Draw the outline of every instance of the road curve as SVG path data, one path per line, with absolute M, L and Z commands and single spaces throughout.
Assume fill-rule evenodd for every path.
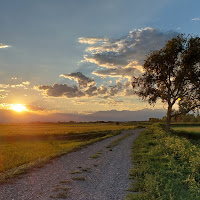
M 50 163 L 41 168 L 37 168 L 27 174 L 21 176 L 20 178 L 16 179 L 10 183 L 5 183 L 0 185 L 0 200 L 48 200 L 57 199 L 80 200 L 118 200 L 123 199 L 130 184 L 129 178 L 129 170 L 132 166 L 131 161 L 131 147 L 134 141 L 141 131 L 142 130 L 127 130 L 129 131 L 124 131 L 119 135 L 104 140 L 93 144 L 76 152 L 69 153 L 54 160 Z M 123 140 L 116 146 L 111 149 L 106 148 L 111 142 L 128 133 L 132 134 Z

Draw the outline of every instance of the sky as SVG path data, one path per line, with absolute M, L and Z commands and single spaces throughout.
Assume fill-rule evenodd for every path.
M 132 77 L 141 75 L 143 71 L 142 66 L 147 55 L 152 51 L 162 48 L 168 40 L 180 33 L 199 35 L 200 31 L 200 0 L 194 0 L 103 0 L 99 1 L 95 0 L 29 0 L 7 1 L 0 0 L 0 99 L 0 109 L 12 109 L 12 105 L 19 104 L 24 105 L 29 112 L 58 113 L 75 113 L 90 114 L 98 111 L 121 110 L 135 111 L 146 108 L 153 109 L 161 109 L 166 106 L 158 102 L 154 108 L 133 94 L 131 83 Z

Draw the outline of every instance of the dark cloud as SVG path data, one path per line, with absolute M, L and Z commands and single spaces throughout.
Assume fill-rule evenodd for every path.
M 67 84 L 55 84 L 52 86 L 44 85 L 36 87 L 39 90 L 43 90 L 47 96 L 72 98 L 77 97 L 97 97 L 106 99 L 108 98 L 112 99 L 117 96 L 128 96 L 133 95 L 131 84 L 132 78 L 133 76 L 137 76 L 143 72 L 142 64 L 143 64 L 147 54 L 151 51 L 159 49 L 163 47 L 167 41 L 173 37 L 178 34 L 175 32 L 162 32 L 159 30 L 152 28 L 149 27 L 141 29 L 137 29 L 130 31 L 128 35 L 125 36 L 118 39 L 112 38 L 97 38 L 85 37 L 79 38 L 79 42 L 88 45 L 86 49 L 86 56 L 85 54 L 83 62 L 89 62 L 91 66 L 91 64 L 95 64 L 100 68 L 91 72 L 95 75 L 98 76 L 97 79 L 108 77 L 113 78 L 120 78 L 112 85 L 106 86 L 102 84 L 99 88 L 96 81 L 92 78 L 87 77 L 82 72 L 78 72 L 67 74 L 63 74 L 59 76 L 76 81 L 77 85 L 71 86 Z M 110 84 L 114 82 L 111 81 Z
M 89 97 L 93 96 L 97 96 L 98 94 L 98 90 L 96 86 L 92 85 L 90 85 L 85 92 Z
M 141 74 L 142 70 L 142 68 L 138 66 L 139 67 L 135 66 L 136 67 L 131 66 L 133 67 L 116 68 L 113 68 L 97 70 L 93 72 L 94 75 L 104 77 L 104 76 L 107 77 L 118 77 L 129 78 L 133 76 L 137 76 L 137 75 Z
M 79 81 L 76 82 L 80 84 L 77 86 L 70 86 L 67 84 L 54 84 L 53 86 L 45 85 L 41 85 L 34 88 L 41 91 L 44 91 L 44 94 L 51 97 L 65 97 L 69 98 L 82 97 L 97 97 L 106 99 L 110 97 L 115 97 L 113 96 L 120 95 L 122 96 L 126 93 L 123 93 L 124 90 L 129 88 L 130 89 L 131 88 L 130 84 L 131 83 L 127 81 L 123 83 L 122 84 L 121 80 L 116 81 L 115 85 L 106 86 L 102 84 L 99 88 L 97 85 L 95 81 L 85 76 L 81 73 L 78 72 L 73 74 L 81 74 L 81 77 L 84 77 L 84 83 Z M 84 85 L 86 84 L 86 86 L 84 87 L 80 87 Z M 83 79 L 80 80 L 83 81 Z
M 129 35 L 127 35 L 118 39 L 108 38 L 102 38 L 102 41 L 98 37 L 98 42 L 94 42 L 94 38 L 84 38 L 84 42 L 91 46 L 85 49 L 87 53 L 84 57 L 84 61 L 96 64 L 100 67 L 107 68 L 106 70 L 98 70 L 92 73 L 98 76 L 109 76 L 113 77 L 128 76 L 132 76 L 136 74 L 134 73 L 142 72 L 142 68 L 140 67 L 143 63 L 146 57 L 146 55 L 150 53 L 150 51 L 156 50 L 162 48 L 168 40 L 177 35 L 177 32 L 167 32 L 165 33 L 153 28 L 148 27 L 143 29 L 136 29 L 129 32 Z
M 107 94 L 108 89 L 106 89 L 108 88 L 103 85 L 101 85 L 98 89 L 98 94 Z
M 77 73 L 63 74 L 59 75 L 62 77 L 64 77 L 70 79 L 74 79 L 79 85 L 80 86 L 86 86 L 91 83 L 95 81 L 94 80 L 89 78 L 90 77 L 87 77 L 80 72 L 75 72 Z
M 46 95 L 48 96 L 59 97 L 65 97 L 63 96 L 70 98 L 77 97 L 81 97 L 85 95 L 83 92 L 81 92 L 77 86 L 70 86 L 66 84 L 54 84 L 53 86 L 43 85 L 37 87 L 38 90 L 44 90 Z

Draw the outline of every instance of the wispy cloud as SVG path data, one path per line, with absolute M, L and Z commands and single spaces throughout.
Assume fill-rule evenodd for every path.
M 79 43 L 91 44 L 92 46 L 92 44 L 103 43 L 108 41 L 108 38 L 104 38 L 90 37 L 82 37 L 78 39 Z
M 11 46 L 1 43 L 0 44 L 0 48 L 6 48 L 11 47 Z
M 192 21 L 200 21 L 200 17 L 196 18 L 193 18 Z

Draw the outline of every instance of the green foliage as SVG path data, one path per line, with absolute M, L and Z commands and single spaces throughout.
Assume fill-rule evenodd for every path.
M 189 140 L 184 137 L 182 137 L 172 134 L 167 134 L 159 124 L 155 124 L 150 127 L 138 137 L 134 143 L 132 152 L 134 167 L 131 171 L 131 176 L 134 180 L 132 187 L 130 188 L 134 193 L 130 193 L 127 197 L 128 200 L 155 200 L 171 200 L 195 200 L 200 199 L 200 147 L 198 144 L 194 144 Z
M 187 123 L 185 122 L 194 123 L 200 123 L 200 119 L 199 115 L 194 116 L 196 115 L 194 114 L 183 114 L 176 116 L 172 117 L 171 121 L 174 122 L 180 122 Z

